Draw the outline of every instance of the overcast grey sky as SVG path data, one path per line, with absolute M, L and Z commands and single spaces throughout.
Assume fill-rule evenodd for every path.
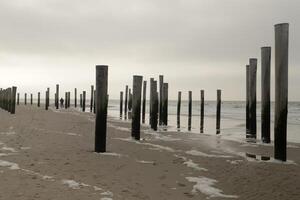
M 216 89 L 221 88 L 223 92 L 223 100 L 245 100 L 245 67 L 250 57 L 258 57 L 258 98 L 260 98 L 260 46 L 271 46 L 274 55 L 274 23 L 290 22 L 289 87 L 290 100 L 300 100 L 299 86 L 300 82 L 299 58 L 300 46 L 300 0 L 129 0 L 1 0 L 0 5 L 0 75 L 0 87 L 6 87 L 17 84 L 20 93 L 44 91 L 49 85 L 53 91 L 56 83 L 60 83 L 62 92 L 67 89 L 73 91 L 74 87 L 90 92 L 90 86 L 94 81 L 96 64 L 109 64 L 109 93 L 111 98 L 119 98 L 119 90 L 123 90 L 126 84 L 132 85 L 132 74 L 142 74 L 147 81 L 152 77 L 158 78 L 159 73 L 165 75 L 165 79 L 169 84 L 170 99 L 176 99 L 178 90 L 182 90 L 186 100 L 188 90 L 193 90 L 193 99 L 199 99 L 199 89 L 206 89 L 206 99 L 215 99 Z M 272 60 L 272 72 L 274 72 L 274 56 Z M 272 76 L 272 85 L 274 86 L 274 76 Z

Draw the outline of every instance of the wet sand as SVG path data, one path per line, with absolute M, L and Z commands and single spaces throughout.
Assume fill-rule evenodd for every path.
M 94 144 L 94 115 L 87 113 L 80 113 L 74 110 L 55 111 L 52 107 L 49 111 L 33 106 L 18 106 L 16 116 L 0 110 L 0 199 L 8 200 L 47 199 L 103 200 L 118 199 L 134 200 L 143 199 L 165 200 L 204 199 L 210 198 L 217 199 L 261 199 L 300 200 L 300 144 L 290 144 L 288 151 L 288 157 L 290 161 L 285 164 L 275 161 L 261 161 L 261 157 L 251 158 L 245 156 L 245 153 L 273 157 L 273 145 L 248 144 L 243 142 L 228 141 L 216 136 L 211 136 L 200 134 L 169 132 L 154 133 L 147 126 L 143 126 L 142 141 L 135 141 L 130 138 L 130 122 L 112 119 L 108 120 L 108 135 L 107 146 L 108 154 L 97 154 L 93 152 Z

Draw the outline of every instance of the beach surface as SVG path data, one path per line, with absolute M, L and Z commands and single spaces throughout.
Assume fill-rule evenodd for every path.
M 81 113 L 74 109 L 64 110 L 56 110 L 52 107 L 49 111 L 33 106 L 18 106 L 15 116 L 0 110 L 0 200 L 31 200 L 35 199 L 50 200 L 112 200 L 145 200 L 149 199 L 154 200 L 214 199 L 273 200 L 300 200 L 300 144 L 294 143 L 288 143 L 288 162 L 283 163 L 273 159 L 273 145 L 225 140 L 220 136 L 179 132 L 151 131 L 148 126 L 142 126 L 141 135 L 141 141 L 131 140 L 130 121 L 123 121 L 112 118 L 108 118 L 107 145 L 107 153 L 101 154 L 94 153 L 94 115 L 90 113 Z

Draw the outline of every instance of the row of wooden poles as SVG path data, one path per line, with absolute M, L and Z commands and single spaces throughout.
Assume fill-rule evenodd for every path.
M 12 114 L 15 114 L 16 97 L 17 87 L 13 86 L 13 87 L 5 89 L 0 88 L 0 108 L 5 110 Z
M 159 91 L 157 88 L 157 82 L 154 78 L 150 78 L 150 96 L 149 107 L 150 105 L 149 114 L 149 123 L 152 129 L 156 131 L 158 124 L 163 127 L 168 125 L 168 90 L 169 86 L 168 83 L 164 83 L 164 79 L 163 75 L 159 75 Z M 123 119 L 123 109 L 124 111 L 124 117 L 126 120 L 128 115 L 131 119 L 132 99 L 131 88 L 130 90 L 126 84 L 125 90 L 125 101 L 123 104 L 123 99 L 124 93 L 122 90 L 120 93 L 120 119 Z M 220 132 L 221 110 L 221 90 L 217 89 L 217 98 L 216 121 L 216 133 L 219 134 Z M 143 81 L 142 94 L 142 123 L 145 124 L 146 106 L 146 101 L 147 81 Z M 200 132 L 203 133 L 204 127 L 204 90 L 199 91 L 201 95 L 200 110 Z M 192 125 L 192 91 L 188 91 L 188 129 L 190 132 Z M 181 100 L 182 92 L 180 91 L 178 92 L 177 111 L 177 128 L 180 129 Z M 129 96 L 129 102 L 127 100 Z M 124 103 L 124 109 L 122 108 Z M 128 90 L 130 91 L 128 95 Z
M 286 161 L 287 128 L 288 98 L 288 53 L 289 31 L 289 24 L 285 23 L 275 25 L 275 109 L 274 132 L 274 155 L 275 159 Z M 271 131 L 270 127 L 271 121 L 271 102 L 270 97 L 271 83 L 270 79 L 271 73 L 271 47 L 262 47 L 261 50 L 261 138 L 264 143 L 270 143 L 271 140 L 270 135 Z M 246 65 L 246 137 L 256 139 L 257 130 L 256 107 L 257 98 L 256 94 L 257 64 L 257 59 L 252 57 L 249 61 L 249 65 Z

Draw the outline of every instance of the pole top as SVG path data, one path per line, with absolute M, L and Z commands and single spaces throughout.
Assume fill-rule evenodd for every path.
M 263 46 L 265 47 L 261 47 L 261 49 L 271 49 L 271 47 L 269 46 Z
M 106 69 L 107 70 L 108 69 L 108 65 L 96 65 L 96 69 Z
M 282 26 L 289 26 L 289 23 L 279 23 L 274 25 L 275 27 Z

